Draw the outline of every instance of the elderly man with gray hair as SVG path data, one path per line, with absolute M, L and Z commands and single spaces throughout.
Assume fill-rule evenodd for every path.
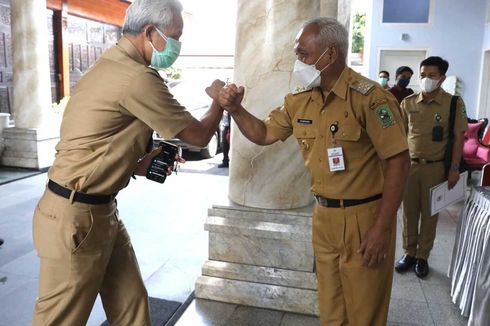
M 230 114 L 243 134 L 254 143 L 265 146 L 287 138 L 292 135 L 296 138 L 307 168 L 311 171 L 311 190 L 316 200 L 313 216 L 312 236 L 316 267 L 321 325 L 363 325 L 377 326 L 386 325 L 391 289 L 395 248 L 396 213 L 401 201 L 409 166 L 408 148 L 405 131 L 396 99 L 382 89 L 380 85 L 365 78 L 346 66 L 348 42 L 348 32 L 343 25 L 331 18 L 316 18 L 305 23 L 299 32 L 294 43 L 294 51 L 297 58 L 292 73 L 299 85 L 295 92 L 286 95 L 282 105 L 271 112 L 265 120 L 258 119 L 241 105 L 244 94 L 244 88 L 231 83 L 220 91 L 219 102 Z
M 115 325 L 150 325 L 148 296 L 128 234 L 119 216 L 115 197 L 122 188 L 126 187 L 132 175 L 146 175 L 153 157 L 161 152 L 161 148 L 152 150 L 151 136 L 154 129 L 166 138 L 178 137 L 187 143 L 197 146 L 206 146 L 217 127 L 224 112 L 215 100 L 200 121 L 195 119 L 170 94 L 157 69 L 171 67 L 180 53 L 180 37 L 183 31 L 182 6 L 178 0 L 135 0 L 127 9 L 122 37 L 117 44 L 105 52 L 88 72 L 83 76 L 75 87 L 63 117 L 60 140 L 56 147 L 56 158 L 48 173 L 49 179 L 47 187 L 36 208 L 33 219 L 33 238 L 40 261 L 39 294 L 35 306 L 33 325 L 85 325 L 96 298 L 100 294 L 109 323 Z M 206 90 L 211 97 L 217 98 L 217 87 L 222 86 L 222 82 L 216 81 Z M 170 174 L 169 170 L 162 173 Z

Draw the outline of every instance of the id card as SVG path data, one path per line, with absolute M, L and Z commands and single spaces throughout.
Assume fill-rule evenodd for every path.
M 329 166 L 331 172 L 337 171 L 341 171 L 345 170 L 345 166 L 342 147 L 336 147 L 332 148 L 328 148 L 327 150 Z

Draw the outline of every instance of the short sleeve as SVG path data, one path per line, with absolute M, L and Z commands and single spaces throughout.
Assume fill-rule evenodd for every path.
M 384 95 L 376 89 L 372 96 L 368 106 L 364 106 L 366 123 L 366 130 L 378 154 L 381 159 L 387 159 L 408 149 L 406 131 L 398 103 L 393 97 Z
M 169 91 L 162 78 L 154 71 L 149 70 L 137 75 L 129 86 L 126 95 L 120 100 L 119 104 L 122 110 L 130 113 L 142 121 L 165 138 L 173 138 L 177 134 L 188 126 L 194 119 L 190 113 L 181 105 L 178 102 Z
M 282 141 L 285 141 L 292 133 L 291 113 L 288 110 L 287 97 L 284 102 L 283 106 L 279 107 L 272 111 L 269 115 L 264 121 L 268 132 Z
M 455 120 L 454 131 L 455 133 L 460 132 L 466 131 L 468 128 L 468 123 L 466 110 L 465 105 L 463 100 L 460 96 L 457 101 L 457 105 L 456 109 Z

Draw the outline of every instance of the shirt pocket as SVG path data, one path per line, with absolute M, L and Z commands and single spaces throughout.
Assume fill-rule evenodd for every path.
M 298 141 L 300 148 L 305 160 L 309 157 L 310 154 L 315 143 L 316 137 L 316 133 L 312 125 L 306 126 L 295 126 L 293 129 L 293 134 Z
M 353 123 L 341 125 L 338 131 L 335 136 L 336 146 L 342 147 L 344 155 L 347 161 L 351 161 L 358 158 L 363 156 L 365 152 L 365 149 L 363 145 L 360 141 L 361 137 L 361 127 L 358 125 Z
M 361 132 L 361 128 L 359 125 L 351 124 L 345 124 L 339 128 L 339 131 L 335 134 L 335 138 L 337 141 L 344 142 L 358 142 L 360 138 Z
M 419 111 L 409 111 L 409 120 L 408 122 L 409 130 L 413 132 L 419 133 L 420 131 L 425 129 L 433 123 L 433 117 L 428 118 Z

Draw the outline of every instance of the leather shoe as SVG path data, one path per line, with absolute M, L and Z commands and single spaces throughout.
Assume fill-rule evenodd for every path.
M 218 168 L 227 168 L 229 167 L 229 163 L 228 162 L 224 162 L 220 164 L 219 163 Z
M 415 274 L 420 278 L 425 278 L 429 273 L 429 266 L 427 260 L 423 259 L 417 259 L 416 261 L 415 270 Z
M 396 262 L 395 266 L 395 270 L 399 273 L 405 272 L 409 270 L 416 262 L 416 258 L 412 256 L 408 255 L 404 255 L 401 259 Z

